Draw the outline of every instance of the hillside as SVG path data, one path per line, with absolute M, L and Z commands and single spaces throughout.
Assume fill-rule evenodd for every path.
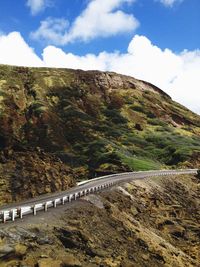
M 179 167 L 197 167 L 200 161 L 200 117 L 174 101 L 163 91 L 151 84 L 130 77 L 108 72 L 72 70 L 67 69 L 29 68 L 0 65 L 0 203 L 6 203 L 60 190 L 69 188 L 78 180 L 105 174 L 130 170 L 142 170 Z
M 1 225 L 0 236 L 0 266 L 4 267 L 17 266 L 44 267 L 166 267 L 198 267 L 200 260 L 200 209 L 199 190 L 200 180 L 191 176 L 177 176 L 173 177 L 155 177 L 122 185 L 98 194 L 90 195 L 68 205 L 61 206 L 46 213 L 41 213 L 34 217 L 28 217 L 17 224 L 7 224 Z

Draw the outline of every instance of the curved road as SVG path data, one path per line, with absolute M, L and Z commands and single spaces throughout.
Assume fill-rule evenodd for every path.
M 105 176 L 93 179 L 79 183 L 79 185 L 66 191 L 61 192 L 42 196 L 35 198 L 19 203 L 15 203 L 1 207 L 0 208 L 0 222 L 4 223 L 10 220 L 15 221 L 16 218 L 21 218 L 27 214 L 31 214 L 36 215 L 38 210 L 42 210 L 47 211 L 47 209 L 51 207 L 55 207 L 60 204 L 65 204 L 66 202 L 70 202 L 88 194 L 90 194 L 121 183 L 126 182 L 133 180 L 142 179 L 149 177 L 157 176 L 161 176 L 185 174 L 196 174 L 198 169 L 184 169 L 180 170 L 170 170 L 148 171 L 130 172 L 124 173 Z

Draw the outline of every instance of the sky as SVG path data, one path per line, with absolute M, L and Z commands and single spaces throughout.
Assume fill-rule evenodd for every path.
M 58 67 L 91 70 L 113 71 L 151 82 L 166 92 L 176 101 L 184 105 L 200 115 L 200 0 L 194 0 L 0 0 L 0 64 L 6 64 L 22 66 L 53 67 Z

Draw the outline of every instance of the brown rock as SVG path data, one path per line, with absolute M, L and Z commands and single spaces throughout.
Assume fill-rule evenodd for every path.
M 123 260 L 125 261 L 121 262 L 120 267 L 134 267 L 134 265 L 131 261 L 127 260 Z
M 6 257 L 15 252 L 15 249 L 12 247 L 8 245 L 0 245 L 0 258 Z
M 38 267 L 62 267 L 62 262 L 60 260 L 56 260 L 49 258 L 45 259 L 42 259 L 38 261 Z
M 15 244 L 15 253 L 20 257 L 25 255 L 27 251 L 27 247 L 26 246 L 21 244 L 17 244 L 16 246 Z
M 70 254 L 65 254 L 62 258 L 61 256 L 62 263 L 63 263 L 65 267 L 80 267 L 82 266 L 80 262 L 74 255 Z

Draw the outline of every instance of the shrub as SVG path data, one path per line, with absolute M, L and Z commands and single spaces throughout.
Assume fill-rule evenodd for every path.
M 152 125 L 165 126 L 166 124 L 167 123 L 157 118 L 150 118 L 152 119 L 148 119 L 147 122 Z
M 106 109 L 104 112 L 105 115 L 114 123 L 119 124 L 123 124 L 127 123 L 127 119 L 122 116 L 118 110 L 114 109 Z
M 145 90 L 144 93 L 145 95 L 149 95 L 150 93 L 150 91 L 149 90 Z
M 120 109 L 124 104 L 124 100 L 122 96 L 118 93 L 114 92 L 111 92 L 109 96 L 110 98 L 110 102 L 109 107 L 112 109 Z
M 156 129 L 156 131 L 161 132 L 172 132 L 172 129 L 169 125 L 165 124 L 166 125 L 158 126 Z
M 106 136 L 109 136 L 117 138 L 121 136 L 122 136 L 123 132 L 121 129 L 117 129 L 113 127 L 108 127 L 106 130 Z
M 35 101 L 34 103 L 29 106 L 29 114 L 31 115 L 35 115 L 33 116 L 39 117 L 43 112 L 47 110 L 47 106 L 46 108 L 43 103 L 39 101 Z
M 98 96 L 93 94 L 92 96 L 92 94 L 88 94 L 84 99 L 84 104 L 87 115 L 88 114 L 94 117 L 99 117 L 101 108 L 102 105 L 100 100 Z
M 127 142 L 137 145 L 141 147 L 144 147 L 148 145 L 148 143 L 145 139 L 140 137 L 141 136 L 133 135 L 129 135 L 129 137 L 128 135 L 126 139 L 127 141 Z
M 130 108 L 135 111 L 143 113 L 145 113 L 145 110 L 143 106 L 134 105 L 136 106 L 131 106 Z
M 67 106 L 69 107 L 64 108 L 62 116 L 67 120 L 80 120 L 84 121 L 84 120 L 86 121 L 90 120 L 90 116 L 87 115 L 87 114 L 80 110 L 75 107 L 71 106 Z
M 152 119 L 156 118 L 156 115 L 155 114 L 151 112 L 148 112 L 146 113 L 147 117 Z
M 179 148 L 177 149 L 176 149 L 174 153 L 171 155 L 171 159 L 166 163 L 170 165 L 175 165 L 181 162 L 183 162 L 187 160 L 191 155 L 191 151 L 187 148 Z
M 143 131 L 143 126 L 142 128 L 141 124 L 137 123 L 135 125 L 135 129 L 139 131 Z

